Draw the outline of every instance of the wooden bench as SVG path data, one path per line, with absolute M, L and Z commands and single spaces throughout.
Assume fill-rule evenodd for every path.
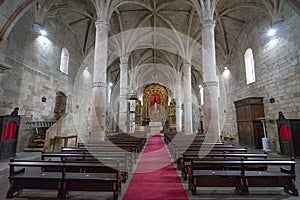
M 178 158 L 178 155 L 180 155 L 184 152 L 188 150 L 199 150 L 200 148 L 209 149 L 213 149 L 217 148 L 224 149 L 231 148 L 229 149 L 236 148 L 234 145 L 229 144 L 229 145 L 221 143 L 190 143 L 192 144 L 186 143 L 176 143 L 178 144 L 174 144 L 173 147 L 170 147 L 169 150 L 173 156 L 174 158 Z
M 80 145 L 79 144 L 78 149 L 86 149 L 87 151 L 94 152 L 112 152 L 110 151 L 117 152 L 132 152 L 133 160 L 136 161 L 138 153 L 138 150 L 136 146 L 131 144 L 125 144 L 118 146 L 111 144 L 107 143 L 109 144 L 88 144 Z M 65 151 L 69 148 L 62 148 L 61 151 Z M 70 150 L 73 148 L 71 147 L 69 150 Z M 76 148 L 74 148 L 72 149 L 76 150 Z
M 110 142 L 117 145 L 122 144 L 128 143 L 127 144 L 131 143 L 135 145 L 136 145 L 138 152 L 141 152 L 142 149 L 146 143 L 146 137 L 139 138 L 130 136 L 128 138 L 128 134 L 119 134 L 119 135 L 111 137 L 107 137 L 106 140 L 108 142 Z
M 191 186 L 192 194 L 195 195 L 197 191 L 196 190 L 197 187 L 234 187 L 237 189 L 234 191 L 244 194 L 249 194 L 249 187 L 283 187 L 285 192 L 289 193 L 294 196 L 298 196 L 298 191 L 295 185 L 296 174 L 295 173 L 295 160 L 228 160 L 224 160 L 198 160 L 196 161 L 192 160 L 191 167 L 191 173 L 189 176 Z M 250 171 L 252 166 L 264 166 L 262 165 L 270 166 L 277 166 L 277 170 L 257 171 Z M 240 170 L 223 170 L 228 166 L 236 166 L 240 168 Z M 281 166 L 288 166 L 291 168 L 289 170 L 283 169 L 282 170 Z M 224 169 L 217 169 L 222 168 Z
M 177 132 L 171 131 L 173 132 L 168 132 L 166 133 L 165 131 L 164 136 L 164 140 L 165 144 L 168 144 L 173 141 L 188 140 L 190 141 L 195 140 L 202 140 L 206 137 L 195 135 L 186 135 L 182 132 Z
M 208 149 L 205 145 L 204 147 L 198 146 L 190 146 L 192 147 L 188 147 L 188 149 L 178 149 L 175 156 L 175 160 L 177 160 L 177 162 L 182 158 L 183 154 L 188 152 L 192 152 L 199 155 L 201 152 L 201 154 L 206 153 L 212 152 L 217 153 L 224 153 L 222 152 L 231 153 L 247 153 L 248 149 L 246 148 L 227 147 L 223 148 L 221 147 L 217 147 L 213 146 L 212 148 L 210 145 Z
M 76 148 L 74 147 L 68 147 L 66 148 L 62 147 L 61 150 L 61 152 L 68 153 L 80 152 L 93 153 L 91 154 L 98 153 L 106 153 L 110 152 L 121 153 L 127 153 L 129 160 L 130 160 L 134 163 L 136 162 L 137 156 L 134 150 L 135 149 L 129 148 L 126 150 L 118 148 L 110 147 L 108 150 L 108 147 L 89 147 L 91 148 L 81 147 Z
M 183 154 L 183 156 L 180 160 L 180 168 L 182 176 L 184 180 L 187 180 L 187 175 L 191 165 L 191 161 L 194 160 L 194 163 L 196 160 L 213 159 L 218 159 L 222 160 L 223 159 L 227 159 L 231 160 L 234 159 L 238 160 L 245 159 L 267 159 L 267 154 L 263 153 L 264 154 L 258 153 L 260 154 L 252 153 L 225 153 L 227 152 L 219 153 L 212 152 L 210 153 L 202 156 L 204 157 L 200 158 L 199 157 L 199 152 L 192 151 L 188 151 Z M 264 168 L 259 168 L 262 169 Z
M 102 162 L 105 164 L 110 162 L 111 161 L 118 161 L 119 163 L 119 168 L 122 173 L 122 182 L 124 182 L 125 183 L 128 178 L 128 172 L 132 172 L 132 165 L 133 165 L 132 161 L 129 161 L 127 157 L 129 153 L 117 152 L 96 153 L 84 152 L 75 152 L 71 153 L 59 152 L 42 152 L 41 155 L 41 160 L 46 160 L 46 158 L 51 159 L 55 158 L 59 158 L 61 160 L 74 161 L 72 160 L 79 161 L 97 161 Z
M 68 191 L 98 191 L 113 192 L 113 198 L 116 199 L 121 191 L 121 184 L 118 167 L 118 163 L 117 161 L 114 169 L 98 162 L 78 162 L 56 161 L 42 161 L 20 160 L 11 160 L 9 164 L 10 170 L 9 177 L 10 187 L 7 193 L 7 198 L 13 198 L 15 194 L 25 189 L 39 189 L 56 190 L 58 191 L 57 198 L 61 200 L 66 199 L 66 195 Z M 68 169 L 74 169 L 76 168 L 80 168 L 82 173 L 68 172 Z M 59 170 L 52 172 L 46 170 L 52 168 L 60 169 Z M 16 170 L 16 168 L 21 168 L 21 170 Z
M 78 147 L 84 147 L 88 148 L 97 147 L 117 147 L 122 149 L 133 148 L 138 154 L 141 150 L 141 147 L 139 143 L 137 142 L 123 141 L 115 142 L 115 143 L 105 141 L 105 142 L 86 143 L 78 143 Z

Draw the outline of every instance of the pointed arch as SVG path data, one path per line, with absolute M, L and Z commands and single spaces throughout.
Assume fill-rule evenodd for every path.
M 245 64 L 246 80 L 247 84 L 248 84 L 252 83 L 256 81 L 255 74 L 255 70 L 254 61 L 253 52 L 251 48 L 248 48 L 245 53 L 244 56 Z
M 64 73 L 64 74 L 68 74 L 69 60 L 69 56 L 70 58 L 69 52 L 67 48 L 63 47 L 61 53 L 60 71 Z

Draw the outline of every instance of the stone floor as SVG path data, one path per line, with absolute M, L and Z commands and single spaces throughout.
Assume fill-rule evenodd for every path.
M 202 188 L 197 192 L 200 194 L 193 196 L 187 188 L 187 182 L 183 181 L 183 185 L 187 192 L 189 200 L 220 200 L 218 199 L 236 200 L 240 199 L 245 200 L 293 200 L 300 199 L 300 197 L 293 197 L 283 192 L 283 188 L 256 188 L 250 190 L 250 195 L 246 196 L 238 195 L 234 195 L 234 188 Z M 14 198 L 14 200 L 55 200 L 57 192 L 53 191 L 37 190 L 24 190 L 21 194 Z M 107 200 L 112 199 L 112 193 L 85 192 L 70 192 L 68 199 L 75 200 Z M 8 189 L 9 185 L 8 178 L 8 164 L 9 160 L 2 160 L 0 163 L 0 200 L 6 199 L 6 193 Z M 20 153 L 15 157 L 18 159 L 39 159 L 41 153 Z M 121 199 L 125 193 L 131 179 L 132 175 L 130 173 L 128 182 L 122 185 L 122 195 L 118 198 Z M 300 177 L 300 159 L 296 159 L 296 172 Z M 268 155 L 270 158 L 275 157 L 273 158 L 284 157 L 273 152 L 269 152 Z M 296 180 L 296 185 L 299 190 L 300 187 L 300 179 L 298 176 Z M 249 150 L 249 152 L 262 152 L 259 150 Z

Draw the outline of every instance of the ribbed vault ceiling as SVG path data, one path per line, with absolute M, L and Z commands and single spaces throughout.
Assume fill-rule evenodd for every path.
M 110 36 L 133 29 L 147 27 L 172 29 L 186 35 L 201 44 L 201 20 L 199 8 L 195 7 L 193 3 L 200 0 L 119 0 L 120 4 L 116 6 L 110 19 Z M 270 0 L 219 0 L 215 12 L 216 29 L 215 29 L 217 60 L 219 64 L 228 61 L 239 37 L 241 32 L 248 24 L 262 16 L 268 16 L 270 19 L 270 24 L 280 16 L 280 12 L 288 1 Z M 83 55 L 87 55 L 93 50 L 95 35 L 95 28 L 94 24 L 97 18 L 95 8 L 91 0 L 42 0 L 37 4 L 35 8 L 38 18 L 45 20 L 49 20 L 53 18 L 60 21 L 70 28 L 77 39 L 82 49 Z M 153 37 L 152 48 L 136 49 L 131 53 L 129 61 L 129 67 L 132 68 L 138 65 L 152 66 L 155 69 L 154 65 L 161 66 L 168 66 L 176 70 L 181 70 L 182 66 L 182 59 L 176 54 L 155 47 L 159 41 L 156 37 Z M 201 63 L 197 63 L 198 66 L 194 65 L 192 68 L 192 79 L 194 87 L 198 86 L 202 79 L 201 72 Z M 109 72 L 113 79 L 118 79 L 119 75 L 119 62 L 115 61 L 109 68 Z M 300 0 L 291 0 L 289 4 L 299 11 Z M 170 70 L 165 70 L 165 78 Z M 164 73 L 163 68 L 159 72 Z

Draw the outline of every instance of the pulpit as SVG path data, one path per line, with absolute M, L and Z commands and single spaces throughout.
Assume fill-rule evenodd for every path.
M 19 128 L 20 122 L 20 116 L 16 115 L 8 115 L 6 116 L 0 116 L 0 159 L 4 159 L 14 157 L 16 153 L 17 141 Z

